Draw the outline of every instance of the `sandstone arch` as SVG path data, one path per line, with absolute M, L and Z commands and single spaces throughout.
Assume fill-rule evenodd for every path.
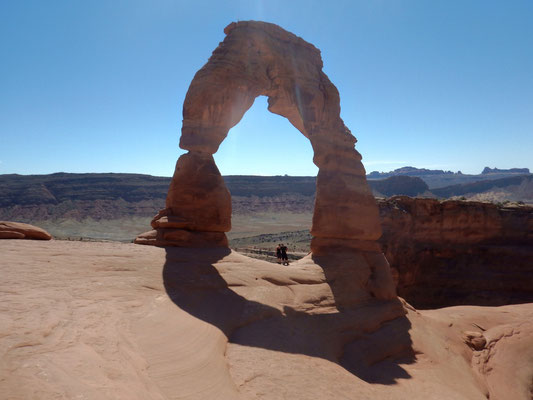
M 319 167 L 315 207 L 311 232 L 313 236 L 312 248 L 313 254 L 319 254 L 332 247 L 345 247 L 363 250 L 380 251 L 375 241 L 381 236 L 377 205 L 367 184 L 360 154 L 353 148 L 356 141 L 340 117 L 340 103 L 338 91 L 323 72 L 320 51 L 311 44 L 273 24 L 254 21 L 245 21 L 231 24 L 225 28 L 226 38 L 215 50 L 206 65 L 197 72 L 187 93 L 183 109 L 183 123 L 180 147 L 189 151 L 178 160 L 164 209 L 151 222 L 156 232 L 137 238 L 137 243 L 184 246 L 227 245 L 224 232 L 231 230 L 231 198 L 212 156 L 233 126 L 237 124 L 259 94 L 268 96 L 268 111 L 284 116 L 311 142 L 314 152 L 313 162 Z

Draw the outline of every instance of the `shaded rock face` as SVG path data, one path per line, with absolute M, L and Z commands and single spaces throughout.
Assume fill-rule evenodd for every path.
M 429 187 L 421 178 L 402 175 L 397 175 L 381 180 L 375 180 L 369 182 L 371 188 L 377 192 L 376 195 L 386 196 L 401 195 L 411 196 L 414 197 L 429 191 Z
M 231 128 L 237 124 L 259 95 L 268 96 L 268 110 L 285 117 L 311 142 L 314 151 L 314 162 L 319 168 L 312 232 L 312 252 L 319 254 L 330 248 L 333 240 L 339 239 L 343 247 L 379 251 L 376 241 L 381 235 L 377 205 L 367 184 L 360 154 L 353 148 L 356 141 L 340 117 L 340 103 L 338 91 L 323 72 L 320 51 L 302 39 L 272 24 L 254 21 L 244 21 L 228 25 L 225 30 L 226 37 L 213 53 L 206 65 L 197 72 L 188 90 L 183 107 L 183 123 L 180 147 L 189 151 L 178 160 L 164 210 L 156 216 L 152 224 L 154 229 L 187 230 L 197 232 L 228 232 L 231 227 L 231 198 L 212 157 Z M 189 242 L 177 240 L 174 244 L 178 246 L 188 246 Z
M 53 238 L 49 233 L 42 229 L 38 227 L 28 224 L 15 222 L 5 221 L 0 221 L 0 239 L 26 239 L 45 240 L 49 240 Z
M 530 206 L 508 209 L 489 203 L 454 201 L 440 201 L 432 199 L 415 199 L 403 196 L 397 196 L 379 202 L 383 233 L 381 244 L 396 276 L 398 294 L 417 308 L 434 308 L 457 305 L 470 304 L 493 306 L 516 303 L 533 302 L 533 213 Z

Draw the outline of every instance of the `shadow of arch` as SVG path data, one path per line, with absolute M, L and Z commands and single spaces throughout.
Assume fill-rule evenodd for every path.
M 281 309 L 255 301 L 249 300 L 235 292 L 222 277 L 215 266 L 221 261 L 231 262 L 231 250 L 222 248 L 208 249 L 201 253 L 194 249 L 178 248 L 167 248 L 163 276 L 164 286 L 169 297 L 179 308 L 200 319 L 219 328 L 231 343 L 292 354 L 301 354 L 325 359 L 338 364 L 361 379 L 371 383 L 394 384 L 399 379 L 407 379 L 411 376 L 402 368 L 401 364 L 413 363 L 415 359 L 409 334 L 410 322 L 403 314 L 402 305 L 398 300 L 393 301 L 371 302 L 333 313 L 317 314 L 302 312 L 286 306 Z

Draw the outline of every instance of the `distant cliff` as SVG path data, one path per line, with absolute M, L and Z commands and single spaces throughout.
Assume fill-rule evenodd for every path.
M 409 166 L 405 167 L 399 168 L 389 172 L 383 172 L 373 171 L 366 176 L 370 179 L 382 179 L 387 177 L 400 175 L 413 176 L 442 175 L 449 175 L 455 173 L 451 171 L 437 170 L 432 170 L 424 168 L 417 168 Z
M 533 185 L 533 179 L 533 175 L 519 175 L 510 177 L 493 180 L 488 180 L 465 184 L 454 185 L 442 188 L 432 189 L 432 193 L 438 197 L 443 198 L 447 198 L 455 196 L 462 196 L 467 194 L 480 193 L 488 191 L 512 186 L 525 185 Z M 532 187 L 532 195 L 533 193 L 533 186 Z
M 486 167 L 481 174 L 475 175 L 464 174 L 459 171 L 455 173 L 451 171 L 437 170 L 432 170 L 423 168 L 407 167 L 403 167 L 389 172 L 382 172 L 374 171 L 367 175 L 368 180 L 376 180 L 388 178 L 394 176 L 408 176 L 421 178 L 428 186 L 430 190 L 437 188 L 442 188 L 447 186 L 464 184 L 482 181 L 493 180 L 511 177 L 515 177 L 519 175 L 529 174 L 529 169 L 525 168 L 499 169 L 491 169 Z
M 530 170 L 527 168 L 520 168 L 502 169 L 485 167 L 482 172 L 482 174 L 492 174 L 497 173 L 501 174 L 502 173 L 529 174 Z
M 488 203 L 453 201 L 440 201 L 432 199 L 416 199 L 401 196 L 379 201 L 383 232 L 381 240 L 385 254 L 396 274 L 399 294 L 418 308 L 432 308 L 462 304 L 493 305 L 528 302 L 533 302 L 533 207 L 520 207 L 508 208 Z
M 71 218 L 79 220 L 89 217 L 96 219 L 111 219 L 132 216 L 153 216 L 159 209 L 163 208 L 171 178 L 137 174 L 79 174 L 57 173 L 48 175 L 0 175 L 0 219 L 28 221 L 43 219 Z M 266 211 L 312 212 L 316 185 L 316 177 L 268 176 L 225 176 L 224 180 L 232 196 L 234 213 Z M 405 176 L 370 182 L 371 186 L 384 195 L 402 194 L 414 196 L 423 192 L 428 188 L 420 179 Z
M 373 190 L 384 196 L 403 195 L 415 197 L 415 196 L 428 193 L 429 189 L 427 184 L 420 178 L 407 176 L 392 176 L 382 180 L 368 181 Z
M 24 222 L 63 219 L 73 219 L 79 221 L 89 217 L 96 220 L 135 217 L 150 217 L 163 207 L 171 178 L 137 174 L 79 174 L 57 173 L 48 175 L 0 175 L 0 219 Z M 313 212 L 316 177 L 266 176 L 225 176 L 226 185 L 231 193 L 234 213 L 241 214 L 261 211 L 302 213 Z M 480 200 L 502 202 L 506 200 L 533 203 L 533 175 L 512 174 L 511 177 L 481 181 L 428 190 L 428 186 L 422 178 L 405 175 L 396 175 L 384 179 L 367 181 L 377 196 L 410 195 L 446 198 L 463 196 Z M 486 176 L 499 176 L 499 174 L 487 174 Z M 447 173 L 441 176 L 455 176 Z
M 98 173 L 79 174 L 63 173 L 55 173 L 47 175 L 0 175 L 0 207 L 19 205 L 59 204 L 66 201 L 75 201 L 114 200 L 121 199 L 127 202 L 135 202 L 158 199 L 165 199 L 170 182 L 170 178 L 138 174 Z

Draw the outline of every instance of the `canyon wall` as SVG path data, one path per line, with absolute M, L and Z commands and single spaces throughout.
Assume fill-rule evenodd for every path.
M 417 308 L 433 308 L 463 304 L 488 305 L 492 306 L 515 303 L 533 302 L 533 211 L 531 207 L 520 207 L 508 208 L 489 203 L 454 201 L 443 201 L 396 196 L 379 202 L 383 233 L 381 244 L 393 271 L 397 285 L 398 294 Z

